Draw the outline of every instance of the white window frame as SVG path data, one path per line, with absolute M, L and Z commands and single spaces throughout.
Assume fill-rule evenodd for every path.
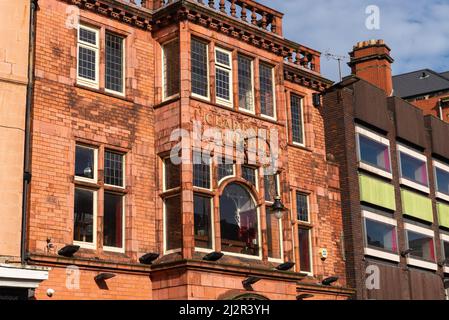
M 435 240 L 435 234 L 432 230 L 408 223 L 404 223 L 405 236 L 407 249 L 409 248 L 408 234 L 407 231 L 410 231 L 434 238 L 433 239 L 433 242 L 435 255 L 435 259 L 437 259 L 436 255 Z M 438 266 L 436 262 L 431 262 L 423 260 L 418 258 L 413 258 L 407 255 L 407 264 L 430 270 L 436 271 L 438 270 Z
M 162 99 L 163 101 L 167 101 L 174 98 L 179 96 L 180 94 L 180 92 L 170 96 L 166 96 L 165 83 L 165 67 L 164 63 L 165 51 L 165 47 L 173 42 L 178 41 L 179 43 L 179 39 L 177 38 L 168 41 L 161 45 L 162 53 L 162 57 L 161 61 L 162 65 L 161 71 L 162 69 Z
M 126 154 L 113 150 L 109 149 L 105 149 L 104 153 L 108 152 L 119 154 L 123 157 L 122 166 L 122 176 L 123 186 L 112 185 L 108 184 L 105 183 L 105 186 L 123 189 L 127 188 L 126 187 Z
M 449 235 L 447 234 L 440 233 L 440 239 L 443 245 L 443 242 L 449 242 Z M 449 266 L 445 265 L 443 268 L 444 273 L 448 273 L 449 275 Z M 449 252 L 444 252 L 444 248 L 442 245 L 442 249 L 444 253 L 444 257 L 449 259 Z
M 162 182 L 163 192 L 167 192 L 173 190 L 174 190 L 181 187 L 181 185 L 177 187 L 169 189 L 167 189 L 166 184 L 166 166 L 165 161 L 168 159 L 170 159 L 170 156 L 163 158 L 161 158 L 162 162 Z M 180 175 L 181 173 L 181 167 L 180 169 Z M 180 183 L 181 181 L 181 176 L 180 178 Z M 181 164 L 178 165 L 181 166 Z
M 92 150 L 94 151 L 94 162 L 92 170 L 93 170 L 94 177 L 93 179 L 77 176 L 75 172 L 74 176 L 74 180 L 77 182 L 82 182 L 95 183 L 95 185 L 98 181 L 98 148 L 85 145 L 81 143 L 76 143 L 75 146 L 75 169 L 76 167 L 76 147 L 79 147 Z
M 181 248 L 177 248 L 169 250 L 167 250 L 167 234 L 166 215 L 167 213 L 165 200 L 171 198 L 176 197 L 180 197 L 181 201 L 182 199 L 181 194 L 174 194 L 176 195 L 171 195 L 163 198 L 162 200 L 163 204 L 163 249 L 164 255 L 181 252 L 182 250 L 183 245 L 182 241 L 183 241 L 181 238 Z M 182 202 L 178 205 L 182 206 Z
M 261 64 L 271 68 L 272 74 L 273 102 L 273 116 L 270 116 L 262 113 L 260 114 L 262 118 L 264 118 L 275 121 L 277 120 L 277 113 L 276 94 L 276 84 L 275 71 L 275 67 L 269 64 L 262 61 L 259 64 L 259 70 Z M 259 79 L 260 77 L 260 69 L 259 71 Z M 260 85 L 260 78 L 259 80 L 259 87 Z
M 296 221 L 300 223 L 306 223 L 310 224 L 311 223 L 310 210 L 310 193 L 304 192 L 300 190 L 293 191 L 294 193 L 295 204 L 297 207 L 297 194 L 299 193 L 306 196 L 307 202 L 308 217 L 308 221 L 299 220 L 298 218 L 298 214 L 297 212 L 298 208 L 296 208 L 296 212 L 295 212 L 293 217 L 294 221 Z
M 215 50 L 215 70 L 219 70 L 230 73 L 229 74 L 229 84 L 228 84 L 230 96 L 229 100 L 224 99 L 219 97 L 216 94 L 216 102 L 221 105 L 228 107 L 233 108 L 233 82 L 234 84 L 233 77 L 233 61 L 232 52 L 218 47 L 216 47 Z M 229 66 L 222 64 L 217 61 L 217 52 L 220 52 L 229 56 L 229 61 L 230 65 Z M 215 82 L 215 87 L 217 92 L 217 87 Z M 216 79 L 217 81 L 217 77 L 216 75 Z
M 243 177 L 243 167 L 245 167 L 253 169 L 255 174 L 255 184 L 254 186 L 256 190 L 259 190 L 259 168 L 251 165 L 243 164 L 241 166 L 241 173 L 242 177 L 241 178 L 246 181 L 247 181 L 248 184 L 250 184 L 250 182 L 244 178 Z
M 191 96 L 205 101 L 210 102 L 210 70 L 209 51 L 209 43 L 206 42 L 197 38 L 192 38 L 191 42 L 192 41 L 197 41 L 203 43 L 206 47 L 206 59 L 207 75 L 206 80 L 207 78 L 207 96 L 204 96 L 194 93 L 191 87 Z M 190 57 L 190 65 L 192 64 L 191 61 L 191 54 Z
M 306 139 L 305 134 L 305 130 L 304 111 L 304 97 L 301 95 L 291 92 L 290 93 L 290 108 L 291 122 L 291 126 L 288 126 L 288 129 L 290 129 L 292 134 L 291 139 L 292 144 L 297 146 L 304 147 L 305 147 L 305 143 Z M 294 141 L 293 134 L 293 118 L 291 110 L 292 107 L 291 102 L 292 96 L 295 96 L 300 98 L 301 118 L 301 127 L 302 131 L 303 143 L 301 143 Z
M 437 168 L 447 172 L 449 175 L 449 165 L 443 163 L 434 159 L 433 160 L 433 168 L 435 180 L 436 197 L 446 201 L 449 201 L 449 195 L 439 191 L 438 188 L 438 179 L 436 170 Z
M 355 129 L 356 133 L 356 139 L 358 166 L 362 169 L 373 173 L 391 180 L 393 177 L 391 170 L 392 170 L 391 154 L 390 145 L 390 141 L 386 138 L 376 133 L 361 126 L 356 125 Z M 388 147 L 388 152 L 390 164 L 390 172 L 367 163 L 362 161 L 360 143 L 360 137 L 361 135 L 366 137 L 376 142 Z
M 98 203 L 98 191 L 83 187 L 80 187 L 74 186 L 74 196 L 77 188 L 78 189 L 88 191 L 93 193 L 93 242 L 89 242 L 77 241 L 73 239 L 74 235 L 72 237 L 73 240 L 72 243 L 81 247 L 82 248 L 93 250 L 97 250 L 97 231 Z M 74 208 L 73 206 L 73 220 L 74 218 Z
M 395 227 L 397 245 L 399 244 L 397 222 L 395 219 L 383 216 L 366 210 L 362 210 L 363 225 L 364 235 L 364 254 L 370 256 L 392 261 L 399 263 L 400 261 L 399 246 L 397 254 L 379 249 L 376 249 L 368 247 L 367 238 L 367 234 L 366 219 L 372 220 L 381 223 L 393 226 Z
M 232 164 L 233 168 L 233 173 L 232 175 L 228 175 L 220 179 L 217 184 L 220 185 L 226 180 L 232 177 L 236 177 L 236 164 L 234 163 Z M 218 168 L 220 164 L 217 164 L 216 169 L 217 167 L 217 179 L 218 177 Z
M 115 34 L 111 32 L 109 33 L 113 35 L 122 38 L 122 63 L 123 61 L 122 70 L 122 91 L 117 91 L 109 89 L 106 88 L 106 66 L 105 68 L 105 72 L 104 76 L 105 80 L 105 92 L 118 95 L 123 97 L 125 96 L 126 88 L 126 73 L 125 75 L 126 69 L 126 48 L 125 41 L 126 43 L 126 38 L 120 35 Z M 105 44 L 105 67 L 106 65 L 106 42 Z M 108 31 L 105 32 L 108 33 Z
M 251 58 L 246 56 L 239 53 L 238 55 L 239 55 L 249 60 L 251 60 L 251 85 L 252 99 L 251 110 L 249 110 L 245 108 L 241 108 L 239 102 L 238 105 L 238 109 L 243 112 L 255 115 L 255 94 L 254 75 L 254 59 Z M 237 79 L 238 77 L 238 70 L 237 72 Z M 240 103 L 240 99 L 239 97 L 239 101 Z M 236 80 L 240 81 L 239 79 Z
M 76 58 L 77 64 L 76 72 L 77 78 L 77 84 L 89 87 L 96 89 L 99 89 L 99 70 L 100 66 L 99 62 L 100 44 L 100 35 L 99 37 L 100 29 L 93 28 L 83 24 L 80 24 L 78 28 L 77 37 L 77 60 Z M 79 68 L 80 50 L 80 46 L 86 49 L 91 50 L 95 52 L 96 59 L 95 64 L 96 65 L 95 72 L 95 80 L 88 79 L 83 77 L 79 75 Z M 80 40 L 80 29 L 84 29 L 95 33 L 96 37 L 96 45 Z
M 106 246 L 102 246 L 104 251 L 120 253 L 125 253 L 126 243 L 125 244 L 126 239 L 125 234 L 126 229 L 125 225 L 126 221 L 126 206 L 125 208 L 126 203 L 125 199 L 125 195 L 119 194 L 122 198 L 122 248 Z M 104 228 L 102 234 L 104 238 Z M 103 214 L 103 218 L 104 220 L 104 216 Z M 104 191 L 107 192 L 109 191 Z M 104 227 L 104 222 L 103 225 Z
M 426 156 L 403 145 L 397 143 L 397 151 L 399 167 L 400 177 L 400 184 L 401 184 L 428 194 L 430 193 L 429 180 L 429 174 L 427 165 L 427 158 Z M 426 169 L 427 175 L 427 186 L 422 185 L 403 177 L 402 170 L 402 164 L 401 153 L 406 154 L 418 160 L 425 162 Z
M 213 155 L 212 157 L 209 153 L 208 155 L 209 157 L 209 188 L 199 187 L 194 185 L 194 180 L 192 184 L 194 190 L 201 190 L 212 191 L 213 189 Z M 194 154 L 196 153 L 200 153 L 201 155 L 201 161 L 203 161 L 202 157 L 203 153 L 203 151 L 193 150 L 192 157 L 192 178 L 194 173 L 194 169 L 193 167 L 195 164 L 193 158 L 194 160 Z
M 211 222 L 210 220 L 211 226 L 211 233 L 212 241 L 211 248 L 210 249 L 197 247 L 195 245 L 195 251 L 205 253 L 210 253 L 215 251 L 216 244 L 215 241 L 215 225 L 214 212 L 213 197 L 199 193 L 196 194 L 201 196 L 209 198 L 211 211 L 210 214 Z M 194 197 L 195 195 L 196 191 L 195 193 L 194 191 Z

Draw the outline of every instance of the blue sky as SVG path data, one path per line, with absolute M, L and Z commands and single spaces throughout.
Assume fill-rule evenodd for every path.
M 298 0 L 259 0 L 257 1 L 284 13 L 284 37 L 318 50 L 324 53 L 328 51 L 335 54 L 347 56 L 353 45 L 360 41 L 372 39 L 384 39 L 392 50 L 391 54 L 395 60 L 392 73 L 397 74 L 424 68 L 429 68 L 440 72 L 449 71 L 449 0 L 316 0 L 312 1 Z M 365 12 L 368 5 L 377 5 L 380 10 L 380 30 L 368 30 L 364 24 L 368 16 Z M 327 77 L 333 80 L 338 80 L 338 69 L 337 62 L 322 57 L 322 73 Z M 347 75 L 351 72 L 344 62 L 343 75 Z

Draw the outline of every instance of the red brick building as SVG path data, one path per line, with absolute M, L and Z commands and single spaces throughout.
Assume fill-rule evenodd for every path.
M 320 53 L 284 38 L 282 34 L 282 13 L 252 1 L 192 1 L 40 0 L 36 20 L 36 58 L 32 137 L 31 194 L 29 202 L 28 264 L 51 267 L 48 278 L 36 291 L 36 299 L 226 299 L 238 298 L 293 299 L 297 297 L 316 299 L 346 299 L 354 294 L 346 282 L 338 168 L 327 156 L 321 103 L 314 94 L 324 91 L 332 83 L 320 75 Z M 244 141 L 241 162 L 237 151 L 227 152 L 224 157 L 230 161 L 220 165 L 212 161 L 173 163 L 168 156 L 179 141 L 171 138 L 176 129 L 191 134 L 199 122 L 202 126 L 200 135 L 214 128 L 222 136 L 225 130 L 273 131 L 278 136 L 267 145 L 258 142 L 256 149 L 250 149 L 252 139 Z M 257 149 L 272 151 L 279 145 L 276 170 L 269 173 L 258 152 L 252 163 L 248 157 Z M 208 144 L 193 139 L 183 157 L 191 158 Z M 279 199 L 287 209 L 279 221 L 270 208 Z M 225 255 L 216 261 L 204 261 L 205 254 L 220 251 Z M 274 267 L 291 260 L 296 264 L 289 271 L 279 271 Z M 142 257 L 149 253 L 160 254 L 151 266 Z M 330 277 L 339 277 L 331 284 L 323 280 Z

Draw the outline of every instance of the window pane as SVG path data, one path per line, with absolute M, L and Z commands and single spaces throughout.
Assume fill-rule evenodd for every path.
M 180 165 L 177 165 L 173 164 L 170 158 L 168 158 L 164 160 L 165 188 L 165 190 L 168 190 L 180 187 L 181 183 L 180 178 L 181 178 L 180 171 Z
M 165 211 L 165 232 L 166 250 L 178 249 L 182 247 L 182 225 L 181 202 L 181 197 L 179 195 L 164 199 Z
M 230 54 L 228 53 L 223 52 L 219 50 L 216 50 L 216 62 L 223 65 L 230 67 L 231 63 L 230 62 Z
M 96 45 L 96 32 L 80 27 L 79 32 L 79 40 L 91 44 Z
M 234 174 L 234 166 L 233 161 L 229 159 L 224 159 L 226 160 L 222 160 L 221 163 L 218 163 L 217 170 L 217 180 L 219 181 L 229 176 L 233 176 Z
M 93 243 L 94 225 L 94 192 L 92 191 L 81 189 L 75 188 L 74 213 L 74 240 L 82 242 Z
M 309 222 L 308 196 L 302 193 L 298 192 L 296 194 L 297 215 L 297 220 L 305 222 Z
M 439 192 L 449 195 L 449 172 L 443 170 L 439 168 L 436 168 L 437 187 Z
M 258 218 L 256 206 L 248 191 L 243 187 L 237 184 L 229 184 L 225 189 L 220 199 L 220 221 L 222 244 L 222 251 L 258 256 L 259 254 L 258 229 Z
M 264 174 L 264 182 L 265 196 L 265 200 L 270 202 L 274 202 L 275 198 L 278 194 L 277 177 L 277 175 L 272 175 Z
M 298 228 L 298 234 L 300 262 L 300 271 L 305 272 L 311 272 L 311 266 L 310 245 L 310 231 L 311 230 L 307 229 Z
M 230 71 L 222 69 L 217 67 L 216 70 L 216 90 L 217 98 L 218 98 L 229 101 L 231 100 L 230 93 Z
M 434 262 L 435 262 L 435 255 L 434 242 L 432 237 L 411 231 L 407 231 L 408 243 L 408 247 L 414 250 L 410 255 L 411 256 Z
M 261 111 L 262 114 L 272 117 L 274 117 L 274 90 L 272 68 L 269 66 L 262 64 L 261 63 L 259 68 L 260 86 Z
M 291 95 L 291 105 L 292 127 L 292 136 L 293 142 L 299 143 L 302 144 L 304 143 L 303 134 L 303 128 L 302 105 L 302 98 L 299 97 L 295 95 Z
M 375 141 L 363 135 L 359 135 L 359 139 L 360 153 L 361 161 L 386 171 L 391 172 L 390 159 L 389 150 L 388 146 L 381 143 Z
M 396 227 L 392 225 L 387 224 L 369 219 L 365 219 L 366 227 L 366 242 L 368 247 L 373 247 L 379 249 L 386 250 L 392 252 L 397 253 L 398 249 Z
M 170 97 L 179 93 L 180 79 L 179 54 L 179 40 L 175 40 L 165 45 L 163 49 L 164 57 L 163 56 L 164 72 L 164 97 Z
M 192 89 L 192 93 L 196 94 L 201 96 L 208 97 L 208 77 L 207 44 L 194 39 L 192 39 L 191 46 L 191 63 Z
M 199 248 L 203 248 L 212 249 L 212 239 L 213 235 L 212 232 L 211 209 L 211 198 L 201 196 L 194 194 L 194 220 L 195 242 L 195 247 Z
M 268 255 L 268 257 L 276 259 L 282 259 L 281 250 L 281 240 L 280 225 L 280 221 L 275 215 L 271 213 L 270 208 L 266 208 L 267 233 Z
M 427 172 L 426 163 L 407 154 L 401 152 L 400 155 L 401 163 L 402 177 L 425 186 L 428 186 Z
M 445 259 L 449 259 L 449 241 L 443 241 L 443 256 Z
M 104 195 L 104 232 L 103 236 L 104 246 L 114 247 L 119 248 L 123 248 L 123 196 L 111 193 L 105 192 Z
M 94 153 L 95 151 L 94 149 L 81 146 L 77 145 L 76 147 L 75 164 L 75 174 L 77 177 L 81 177 L 90 179 L 94 179 L 95 165 Z
M 107 89 L 119 92 L 123 92 L 123 77 L 124 79 L 123 70 L 123 44 L 124 38 L 108 33 L 106 33 L 106 46 L 105 63 L 106 89 Z
M 242 166 L 242 178 L 246 180 L 250 183 L 255 186 L 257 185 L 256 181 L 257 177 L 256 170 L 255 168 L 246 166 Z
M 253 88 L 252 87 L 253 76 L 252 73 L 252 60 L 241 55 L 238 55 L 238 75 L 239 97 L 239 108 L 251 111 L 254 111 Z
M 200 152 L 194 152 L 193 174 L 194 182 L 194 186 L 197 187 L 201 188 L 210 189 L 211 184 L 210 183 L 210 157 L 205 156 L 204 160 L 203 158 L 202 160 L 202 153 Z
M 96 51 L 91 49 L 89 49 L 81 46 L 79 47 L 78 66 L 78 75 L 81 77 L 94 81 L 96 80 Z
M 105 151 L 105 165 L 104 172 L 105 184 L 123 187 L 123 179 L 124 167 L 123 169 L 124 161 L 124 155 L 120 154 L 109 151 Z

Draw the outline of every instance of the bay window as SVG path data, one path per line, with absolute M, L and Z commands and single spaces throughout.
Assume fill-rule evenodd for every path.
M 165 191 L 177 188 L 181 186 L 181 167 L 182 166 L 173 164 L 171 158 L 165 158 L 163 161 L 163 191 Z
M 359 167 L 365 170 L 369 171 L 387 178 L 392 178 L 392 174 L 390 154 L 390 144 L 387 138 L 364 128 L 358 126 L 356 127 L 357 139 L 358 155 Z
M 399 262 L 400 261 L 398 247 L 397 228 L 397 224 L 396 220 L 387 216 L 387 215 L 379 214 L 365 210 L 362 213 L 364 224 L 365 254 L 383 259 Z
M 179 94 L 180 86 L 180 56 L 179 39 L 170 41 L 162 46 L 163 66 L 163 100 L 165 100 L 175 96 L 175 95 Z
M 426 156 L 418 152 L 401 145 L 398 145 L 399 160 L 400 164 L 401 184 L 403 184 L 427 193 L 429 193 L 429 185 L 427 169 L 427 161 Z
M 215 48 L 215 58 L 216 80 L 216 98 L 218 103 L 224 104 L 228 106 L 232 106 L 232 101 L 233 97 L 232 90 L 232 78 L 233 80 L 232 71 L 232 56 L 231 52 L 219 48 Z
M 260 63 L 259 68 L 260 97 L 261 110 L 261 114 L 270 118 L 276 118 L 275 105 L 274 82 L 274 68 L 264 63 Z
M 164 233 L 165 231 L 164 240 L 164 252 L 167 253 L 175 252 L 180 250 L 182 246 L 182 221 L 181 198 L 180 194 L 174 196 L 166 197 L 164 200 Z
M 248 111 L 254 114 L 254 91 L 253 68 L 253 60 L 244 56 L 240 54 L 238 56 L 238 77 L 239 99 L 239 109 L 244 111 Z
M 211 190 L 211 160 L 210 156 L 206 155 L 201 152 L 196 152 L 196 150 L 193 154 L 193 183 L 194 187 Z
M 436 257 L 435 250 L 434 237 L 434 233 L 432 230 L 409 223 L 405 223 L 407 248 L 412 250 L 407 259 L 408 264 L 424 268 L 433 270 L 437 270 Z
M 441 198 L 447 201 L 449 201 L 449 165 L 443 163 L 435 160 L 433 162 L 434 166 L 435 174 L 437 197 Z
M 291 94 L 290 96 L 291 118 L 292 140 L 294 144 L 304 145 L 304 132 L 303 109 L 303 99 L 297 95 Z
M 191 77 L 192 95 L 204 98 L 209 99 L 209 79 L 208 56 L 208 46 L 205 42 L 192 38 L 191 43 Z
M 195 248 L 209 249 L 213 250 L 213 232 L 212 211 L 211 207 L 212 199 L 211 197 L 195 193 L 194 196 L 194 230 Z

